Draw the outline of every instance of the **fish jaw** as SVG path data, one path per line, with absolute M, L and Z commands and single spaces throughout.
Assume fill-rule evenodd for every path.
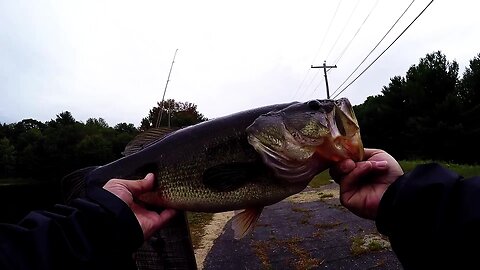
M 309 182 L 315 175 L 328 168 L 333 164 L 346 159 L 357 161 L 363 160 L 363 148 L 358 123 L 348 99 L 343 98 L 338 100 L 315 100 L 303 103 L 297 103 L 277 112 L 271 112 L 260 116 L 246 129 L 248 141 L 260 155 L 264 163 L 271 168 L 276 176 L 289 182 Z
M 330 127 L 330 135 L 325 136 L 325 140 L 321 146 L 317 147 L 317 152 L 320 156 L 328 159 L 333 163 L 334 163 L 347 159 L 351 159 L 354 161 L 359 161 L 363 160 L 364 152 L 363 144 L 361 138 L 359 125 L 350 102 L 347 99 L 343 98 L 336 101 L 334 108 L 331 113 L 325 114 Z
M 329 138 L 321 145 L 316 148 L 315 153 L 316 158 L 318 162 L 325 164 L 325 169 L 329 167 L 334 164 L 346 159 L 351 159 L 354 161 L 359 161 L 363 160 L 364 150 L 363 146 L 359 132 L 351 137 L 343 137 Z
M 315 155 L 315 148 L 311 147 L 303 147 L 300 145 L 296 144 L 296 142 L 287 131 L 285 127 L 280 125 L 277 131 L 281 131 L 284 136 L 283 140 L 278 140 L 272 137 L 270 139 L 274 140 L 274 145 L 265 142 L 266 138 L 261 136 L 249 135 L 248 140 L 249 142 L 261 156 L 263 162 L 271 169 L 272 169 L 276 177 L 286 180 L 289 182 L 308 182 L 317 174 L 319 169 L 315 160 L 311 157 Z M 290 155 L 285 154 L 290 152 Z M 283 149 L 280 152 L 279 149 Z

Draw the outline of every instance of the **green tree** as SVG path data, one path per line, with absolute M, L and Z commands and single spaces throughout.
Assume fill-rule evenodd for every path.
M 112 143 L 112 149 L 116 157 L 120 157 L 122 152 L 124 151 L 125 147 L 139 132 L 135 127 L 133 124 L 122 123 L 118 123 L 120 124 L 115 125 L 114 129 L 115 131 L 115 136 Z
M 457 89 L 458 81 L 458 65 L 455 61 L 449 62 L 441 52 L 434 52 L 421 59 L 418 64 L 410 67 L 404 78 L 397 76 L 391 79 L 390 84 L 382 89 L 382 95 L 367 98 L 366 102 L 355 108 L 362 130 L 362 135 L 366 146 L 378 147 L 386 149 L 399 158 L 421 158 L 444 159 L 461 158 L 459 144 L 462 139 L 462 124 L 458 117 L 460 106 Z
M 102 128 L 108 128 L 109 126 L 107 122 L 102 118 L 88 118 L 86 122 L 86 126 L 91 126 L 96 127 L 101 129 Z
M 6 137 L 2 137 L 4 138 L 0 138 L 0 177 L 8 177 L 13 175 L 15 169 L 16 157 L 16 152 L 14 147 Z
M 148 118 L 149 117 L 146 117 L 142 119 L 140 124 L 139 129 L 141 131 L 145 131 L 155 126 Z
M 42 158 L 43 160 L 44 154 L 43 147 L 44 137 L 41 130 L 35 127 L 31 127 L 23 133 L 19 135 L 16 146 L 17 152 L 17 167 L 22 169 L 17 171 L 17 175 L 24 177 L 29 177 L 40 174 L 43 169 Z
M 479 54 L 469 61 L 469 66 L 464 70 L 463 77 L 460 83 L 460 88 L 459 95 L 464 105 L 468 108 L 472 108 L 480 106 L 480 54 Z
M 159 125 L 160 126 L 183 127 L 195 124 L 207 120 L 202 114 L 198 112 L 197 105 L 189 102 L 177 102 L 173 99 L 169 99 L 163 102 L 157 103 L 158 106 L 152 108 L 149 112 L 148 116 L 141 121 L 140 130 L 143 131 L 156 126 L 157 122 L 160 122 Z M 161 121 L 160 118 L 160 112 L 161 114 Z
M 460 82 L 459 95 L 462 105 L 462 110 L 457 117 L 462 121 L 464 128 L 465 138 L 462 140 L 469 143 L 468 151 L 465 151 L 465 158 L 468 160 L 478 160 L 477 154 L 480 150 L 480 142 L 476 139 L 480 137 L 480 127 L 478 123 L 480 123 L 480 53 L 470 61 L 463 74 L 463 77 Z
M 114 155 L 112 149 L 112 141 L 106 139 L 103 135 L 99 134 L 85 136 L 76 146 L 75 150 L 76 154 L 75 156 L 81 167 L 84 167 L 98 165 L 102 165 L 113 160 L 115 156 Z
M 364 103 L 354 107 L 359 122 L 364 143 L 368 147 L 375 147 L 387 149 L 393 153 L 408 154 L 403 150 L 408 149 L 404 147 L 405 141 L 396 139 L 400 136 L 405 136 L 405 124 L 408 114 L 406 106 L 405 87 L 405 79 L 399 76 L 392 78 L 388 86 L 384 86 L 381 95 L 373 96 L 368 97 Z M 397 156 L 400 158 L 404 156 Z
M 120 132 L 133 133 L 137 133 L 138 131 L 133 124 L 123 123 L 119 123 L 114 126 L 115 131 Z
M 458 131 L 462 129 L 457 116 L 460 109 L 457 92 L 458 76 L 458 65 L 455 61 L 449 62 L 441 52 L 434 52 L 421 59 L 419 64 L 413 66 L 407 71 L 406 78 L 407 105 L 410 113 L 409 118 L 406 123 L 407 138 L 412 145 L 412 150 L 418 157 L 425 158 L 448 159 L 462 155 L 458 151 Z
M 48 122 L 44 133 L 45 137 L 43 148 L 45 152 L 45 156 L 42 160 L 44 168 L 42 178 L 46 180 L 57 180 L 73 170 L 80 168 L 82 164 L 80 160 L 76 159 L 77 151 L 76 145 L 82 140 L 86 132 L 83 124 L 75 120 L 75 119 L 69 111 L 58 114 L 56 119 Z
M 418 65 L 414 65 L 410 67 L 406 74 L 406 101 L 411 109 L 420 115 L 428 114 L 437 116 L 446 114 L 444 106 L 449 97 L 457 95 L 458 73 L 458 63 L 455 61 L 449 62 L 444 55 L 439 51 L 427 55 L 421 59 Z
M 56 116 L 56 119 L 49 122 L 48 123 L 49 125 L 54 126 L 67 126 L 76 124 L 77 122 L 71 113 L 72 112 L 66 111 L 64 111 Z

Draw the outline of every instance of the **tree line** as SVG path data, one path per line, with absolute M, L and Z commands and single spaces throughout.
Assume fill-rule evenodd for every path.
M 142 119 L 140 126 L 136 127 L 130 123 L 120 123 L 111 128 L 103 118 L 90 118 L 84 123 L 76 120 L 70 112 L 66 111 L 59 113 L 56 118 L 46 122 L 42 122 L 32 119 L 25 119 L 17 123 L 5 124 L 0 125 L 0 178 L 23 178 L 47 181 L 57 181 L 70 172 L 84 167 L 102 165 L 121 157 L 126 144 L 142 131 L 154 127 L 160 119 L 158 114 L 162 113 L 162 120 L 160 124 L 164 126 L 181 127 L 197 123 L 207 119 L 197 111 L 196 105 L 188 102 L 178 102 L 171 99 L 160 103 L 149 111 L 148 116 Z
M 389 85 L 383 87 L 381 94 L 368 97 L 364 103 L 354 107 L 361 129 L 364 145 L 368 147 L 383 148 L 399 159 L 417 159 L 438 160 L 459 163 L 478 164 L 480 160 L 477 155 L 480 149 L 480 74 L 480 54 L 471 59 L 460 79 L 459 72 L 459 64 L 455 61 L 448 61 L 445 55 L 438 51 L 427 55 L 416 64 L 411 66 L 404 76 L 396 76 L 390 79 Z
M 437 51 L 426 55 L 419 63 L 411 66 L 404 76 L 396 76 L 390 79 L 389 85 L 383 87 L 379 95 L 368 97 L 364 103 L 353 107 L 359 122 L 363 141 L 365 146 L 385 149 L 399 159 L 426 159 L 447 161 L 459 163 L 479 163 L 476 153 L 480 152 L 480 124 L 480 54 L 472 59 L 460 78 L 459 73 L 459 64 L 455 61 L 449 61 L 443 53 Z M 72 171 L 86 166 L 101 165 L 121 157 L 125 145 L 140 132 L 158 125 L 163 126 L 182 127 L 207 120 L 198 110 L 195 104 L 187 102 L 178 102 L 172 99 L 159 103 L 149 111 L 138 127 L 128 123 L 120 123 L 110 128 L 103 118 L 90 118 L 84 123 L 76 120 L 69 111 L 62 112 L 50 121 L 42 122 L 32 119 L 26 119 L 16 123 L 0 125 L 0 178 L 30 178 L 42 180 L 57 180 Z

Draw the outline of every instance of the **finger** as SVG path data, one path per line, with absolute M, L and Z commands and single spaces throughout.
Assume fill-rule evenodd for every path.
M 388 161 L 384 160 L 380 161 L 370 161 L 372 164 L 372 169 L 383 170 L 388 168 Z
M 177 214 L 177 210 L 173 209 L 166 209 L 164 210 L 155 216 L 155 218 L 151 218 L 151 220 L 154 220 L 153 226 L 153 230 L 155 231 L 163 227 Z
M 355 167 L 356 166 L 354 161 L 350 159 L 348 159 L 342 161 L 335 165 L 330 168 L 329 173 L 332 178 L 333 179 L 337 182 L 339 182 L 344 176 L 352 171 Z
M 357 186 L 356 183 L 357 182 L 364 176 L 368 174 L 372 169 L 372 162 L 368 161 L 364 161 L 366 162 L 357 162 L 356 166 L 350 173 L 345 176 L 341 182 L 341 188 L 345 191 L 347 191 Z
M 152 190 L 152 189 L 154 185 L 154 180 L 155 178 L 153 173 L 150 173 L 146 175 L 144 179 L 139 180 L 135 181 L 127 180 L 120 180 L 125 186 L 131 192 L 133 197 L 137 197 L 142 194 Z
M 371 148 L 364 148 L 364 160 L 368 160 L 368 159 L 376 154 L 381 153 L 379 152 L 384 152 L 383 150 Z
M 167 222 L 171 219 L 171 218 L 175 216 L 177 212 L 177 210 L 173 209 L 164 209 L 160 214 L 160 218 L 161 222 L 159 222 L 163 224 Z

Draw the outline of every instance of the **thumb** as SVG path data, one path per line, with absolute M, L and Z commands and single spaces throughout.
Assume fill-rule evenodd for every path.
M 124 182 L 124 184 L 131 193 L 133 197 L 137 197 L 142 194 L 147 192 L 153 189 L 154 184 L 154 180 L 155 178 L 153 173 L 150 173 L 146 175 L 144 179 L 139 180 L 135 181 L 130 181 L 128 180 Z

